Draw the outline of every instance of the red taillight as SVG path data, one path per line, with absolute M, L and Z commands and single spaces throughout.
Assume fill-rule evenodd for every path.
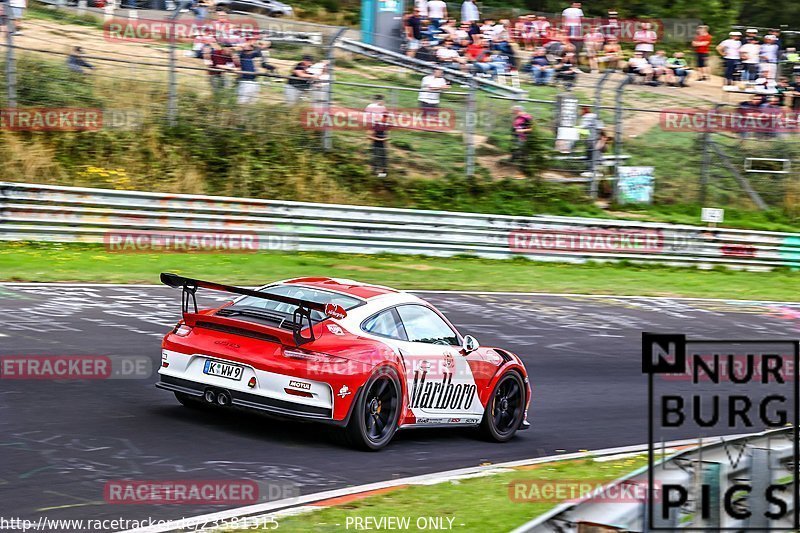
M 309 392 L 298 390 L 286 388 L 283 390 L 288 394 L 302 397 L 313 398 L 313 394 Z
M 295 350 L 283 349 L 283 356 L 293 359 L 297 359 L 318 362 L 327 362 L 331 363 L 342 362 L 346 362 L 346 359 L 320 352 L 314 352 L 302 350 Z
M 254 388 L 256 385 L 256 379 L 255 377 L 251 377 L 247 384 L 249 388 Z
M 162 361 L 162 367 L 166 368 L 169 367 L 169 363 L 166 361 Z
M 178 336 L 184 337 L 188 336 L 192 329 L 191 327 L 184 324 L 178 324 L 173 331 L 174 334 Z

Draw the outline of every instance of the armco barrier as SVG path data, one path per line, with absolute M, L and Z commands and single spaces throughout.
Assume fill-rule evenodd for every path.
M 568 533 L 626 531 L 748 531 L 791 530 L 793 526 L 794 444 L 794 429 L 787 428 L 758 434 L 719 438 L 720 442 L 695 448 L 666 457 L 654 463 L 653 474 L 654 491 L 667 484 L 680 485 L 688 490 L 687 508 L 672 507 L 666 518 L 662 512 L 653 512 L 652 520 L 654 528 L 650 530 L 647 500 L 648 473 L 647 467 L 609 484 L 606 492 L 612 494 L 615 487 L 626 487 L 629 493 L 639 497 L 614 500 L 590 495 L 578 501 L 561 504 L 549 512 L 515 529 L 510 533 Z M 702 514 L 699 509 L 704 499 L 699 488 L 702 484 L 707 485 L 711 494 L 722 495 L 734 490 L 734 486 L 752 488 L 752 494 L 759 496 L 750 502 L 746 490 L 735 495 L 737 512 L 746 509 L 751 512 L 738 519 L 724 509 L 721 502 L 715 501 Z M 773 493 L 789 502 L 785 515 L 771 520 L 764 513 L 768 510 L 776 513 L 775 507 L 763 508 L 762 494 L 771 485 L 785 489 Z
M 778 266 L 800 267 L 800 234 L 699 227 L 616 220 L 546 216 L 523 217 L 459 212 L 401 209 L 193 195 L 154 193 L 0 182 L 0 239 L 66 242 L 103 242 L 108 233 L 146 231 L 208 233 L 239 232 L 256 233 L 261 249 L 371 253 L 383 252 L 445 256 L 467 254 L 490 258 L 506 258 L 520 254 L 541 261 L 575 262 L 628 260 L 657 262 L 674 265 L 723 265 L 760 271 Z

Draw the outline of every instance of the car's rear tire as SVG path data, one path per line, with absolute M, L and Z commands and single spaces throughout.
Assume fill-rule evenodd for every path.
M 480 428 L 484 437 L 495 442 L 508 442 L 514 435 L 524 420 L 525 400 L 525 388 L 521 376 L 515 371 L 509 371 L 498 380 L 487 403 Z
M 393 437 L 397 429 L 401 406 L 401 387 L 399 378 L 394 369 L 384 367 L 377 370 L 366 383 L 353 408 L 345 433 L 348 442 L 351 446 L 368 451 L 376 451 L 387 445 Z
M 179 403 L 185 407 L 195 409 L 201 409 L 207 407 L 207 404 L 200 397 L 196 397 L 185 393 L 179 392 L 174 392 L 175 396 Z

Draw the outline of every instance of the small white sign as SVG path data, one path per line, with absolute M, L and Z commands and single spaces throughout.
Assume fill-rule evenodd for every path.
M 702 208 L 701 214 L 701 218 L 702 222 L 711 223 L 722 223 L 724 219 L 724 209 L 714 208 Z

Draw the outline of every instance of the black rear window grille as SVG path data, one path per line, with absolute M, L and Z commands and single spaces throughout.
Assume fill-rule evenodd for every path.
M 281 344 L 280 338 L 265 333 L 257 332 L 242 328 L 203 321 L 198 321 L 196 324 L 197 327 L 240 336 L 247 337 L 279 344 Z

